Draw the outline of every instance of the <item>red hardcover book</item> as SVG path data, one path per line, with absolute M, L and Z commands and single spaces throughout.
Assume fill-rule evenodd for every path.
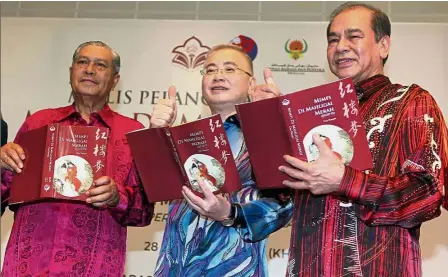
M 108 129 L 103 127 L 70 126 L 57 124 L 52 124 L 21 134 L 18 143 L 24 150 L 26 156 L 22 173 L 15 175 L 12 182 L 10 204 L 34 201 L 44 198 L 58 198 L 83 201 L 87 198 L 85 194 L 91 187 L 94 180 L 106 174 L 106 154 Z
M 282 180 L 292 180 L 286 175 L 278 170 L 279 165 L 286 164 L 282 156 L 288 154 L 302 160 L 310 162 L 318 158 L 319 152 L 312 139 L 312 133 L 318 133 L 321 137 L 339 158 L 347 165 L 360 170 L 370 169 L 373 167 L 372 158 L 367 142 L 365 129 L 359 112 L 359 108 L 354 85 L 351 79 L 343 79 L 338 81 L 285 95 L 276 98 L 272 98 L 250 103 L 241 104 L 236 106 L 241 123 L 243 133 L 256 179 L 258 188 L 276 188 L 283 187 Z
M 230 193 L 242 187 L 232 152 L 220 116 L 215 115 L 175 127 L 144 129 L 131 132 L 126 134 L 128 142 L 148 199 L 151 202 L 174 200 L 184 198 L 181 192 L 183 184 L 190 187 L 195 194 L 202 196 L 202 191 L 196 181 L 201 177 L 214 193 Z

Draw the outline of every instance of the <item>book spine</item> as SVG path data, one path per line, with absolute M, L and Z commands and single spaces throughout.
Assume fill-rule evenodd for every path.
M 53 179 L 54 173 L 55 157 L 57 153 L 58 146 L 59 140 L 59 124 L 49 124 L 47 128 L 47 132 L 45 148 L 45 152 L 43 164 L 43 169 L 41 191 L 41 197 L 54 197 L 55 191 L 54 192 Z
M 291 155 L 298 158 L 304 156 L 304 153 L 301 140 L 299 136 L 296 117 L 294 114 L 294 107 L 291 102 L 293 101 L 287 98 L 283 98 L 279 103 L 281 111 L 283 115 L 283 121 L 285 125 L 287 134 L 290 144 Z
M 184 184 L 188 186 L 189 184 L 189 179 L 187 174 L 182 164 L 180 154 L 177 147 L 176 146 L 175 139 L 170 129 L 171 128 L 163 128 L 163 132 L 164 132 L 167 139 L 172 150 L 174 158 L 179 167 L 182 174 L 184 180 Z

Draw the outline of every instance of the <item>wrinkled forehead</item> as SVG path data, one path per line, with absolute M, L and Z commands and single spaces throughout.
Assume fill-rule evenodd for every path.
M 222 49 L 214 52 L 209 55 L 204 65 L 204 67 L 215 66 L 219 67 L 228 64 L 233 64 L 239 67 L 246 69 L 250 68 L 249 67 L 248 61 L 246 59 L 243 54 L 233 49 Z
M 105 47 L 93 45 L 88 45 L 82 48 L 81 48 L 78 54 L 78 57 L 86 57 L 92 59 L 97 59 L 104 60 L 110 62 L 112 62 L 113 56 L 111 51 Z
M 330 32 L 335 32 L 339 33 L 349 29 L 358 29 L 364 31 L 371 30 L 371 26 L 372 12 L 366 8 L 362 7 L 356 7 L 358 8 L 349 9 L 342 12 L 335 17 L 332 22 L 329 29 Z

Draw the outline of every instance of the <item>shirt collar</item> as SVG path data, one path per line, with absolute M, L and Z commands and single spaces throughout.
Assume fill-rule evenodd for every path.
M 370 96 L 384 87 L 391 84 L 391 83 L 388 77 L 383 75 L 379 74 L 362 81 L 358 82 L 355 86 L 357 97 L 360 101 L 361 102 L 367 100 Z
M 230 116 L 225 120 L 224 125 L 225 130 L 226 130 L 233 125 L 240 127 L 240 121 L 237 114 L 234 114 Z
M 94 112 L 90 115 L 96 117 L 102 121 L 104 122 L 110 129 L 113 124 L 113 112 L 110 108 L 107 102 L 99 112 Z M 77 114 L 79 115 L 79 113 L 76 109 L 75 104 L 74 102 L 73 104 L 65 107 L 60 108 L 57 114 L 54 118 L 55 122 L 60 122 L 71 116 L 73 116 Z

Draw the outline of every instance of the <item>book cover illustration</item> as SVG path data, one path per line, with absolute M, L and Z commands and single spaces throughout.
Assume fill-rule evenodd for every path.
M 239 184 L 239 180 L 236 167 L 222 121 L 219 115 L 213 115 L 213 116 L 182 125 L 172 128 L 165 128 L 168 138 L 172 139 L 174 155 L 179 157 L 178 163 L 185 177 L 184 181 L 185 185 L 189 185 L 193 191 L 202 194 L 202 191 L 198 183 L 198 178 L 202 178 L 212 192 L 229 192 L 229 188 L 235 185 L 229 183 Z M 227 187 L 224 187 L 227 179 L 229 181 Z
M 290 137 L 291 145 L 295 145 L 291 152 L 297 157 L 310 162 L 315 160 L 319 157 L 319 152 L 317 147 L 312 140 L 312 135 L 317 132 L 337 157 L 342 160 L 344 164 L 349 165 L 354 161 L 354 167 L 368 168 L 373 164 L 367 159 L 363 162 L 360 157 L 354 157 L 355 149 L 355 145 L 358 145 L 360 153 L 366 154 L 366 157 L 370 156 L 367 145 L 366 135 L 359 112 L 359 108 L 353 83 L 350 79 L 345 79 L 339 81 L 287 95 L 281 97 L 281 108 L 286 119 L 286 126 L 290 131 Z
M 107 128 L 101 127 L 68 126 L 52 124 L 48 126 L 48 131 L 46 150 L 47 155 L 44 164 L 43 186 L 42 197 L 67 198 L 71 199 L 84 200 L 87 198 L 85 192 L 89 190 L 93 184 L 94 180 L 105 175 L 105 170 L 108 130 Z M 57 144 L 57 148 L 54 148 L 53 144 Z
M 199 196 L 204 195 L 197 181 L 201 178 L 213 193 L 226 193 L 234 191 L 241 187 L 239 176 L 229 143 L 225 131 L 224 126 L 219 115 L 214 115 L 199 120 L 174 127 L 170 127 L 139 130 L 126 134 L 140 176 L 149 200 L 153 202 L 182 199 L 182 186 L 185 185 L 191 188 L 193 192 Z M 159 187 L 163 185 L 163 191 Z
M 199 178 L 203 179 L 205 184 L 209 187 L 212 192 L 219 191 L 217 190 L 221 189 L 225 182 L 225 171 L 223 167 L 219 161 L 212 157 L 207 155 L 201 154 L 194 154 L 188 158 L 184 165 L 186 171 L 191 185 L 191 188 L 195 191 L 203 193 L 198 183 Z
M 51 124 L 23 133 L 19 138 L 18 144 L 24 149 L 26 157 L 23 170 L 20 174 L 16 174 L 12 180 L 10 204 L 36 201 L 45 198 L 58 198 L 83 201 L 87 198 L 85 194 L 92 186 L 94 180 L 106 174 L 106 153 L 108 133 L 108 129 L 103 127 L 75 126 L 56 124 Z
M 320 137 L 333 152 L 344 164 L 360 170 L 370 169 L 373 165 L 364 127 L 360 113 L 354 85 L 351 79 L 343 79 L 334 82 L 277 97 L 239 105 L 236 106 L 255 176 L 257 180 L 257 185 L 261 188 L 271 188 L 282 187 L 282 181 L 292 178 L 278 171 L 278 167 L 285 163 L 283 156 L 288 154 L 305 161 L 311 162 L 319 158 L 319 151 L 312 138 L 313 133 L 318 133 Z M 263 125 L 258 123 L 263 121 Z
M 55 162 L 55 168 L 53 182 L 54 188 L 57 193 L 63 196 L 68 197 L 77 197 L 86 192 L 90 188 L 93 183 L 93 171 L 92 167 L 85 159 L 75 155 L 67 155 L 57 159 Z M 46 184 L 43 190 L 49 190 L 50 186 Z
M 320 137 L 325 143 L 342 162 L 347 165 L 350 164 L 353 158 L 354 150 L 354 146 L 349 134 L 346 131 L 339 127 L 334 125 L 321 125 L 312 129 L 306 134 L 304 138 L 303 143 L 305 147 L 305 151 L 308 162 L 311 162 L 315 160 L 319 157 L 319 151 L 317 147 L 313 141 L 312 136 L 314 133 L 318 133 Z

